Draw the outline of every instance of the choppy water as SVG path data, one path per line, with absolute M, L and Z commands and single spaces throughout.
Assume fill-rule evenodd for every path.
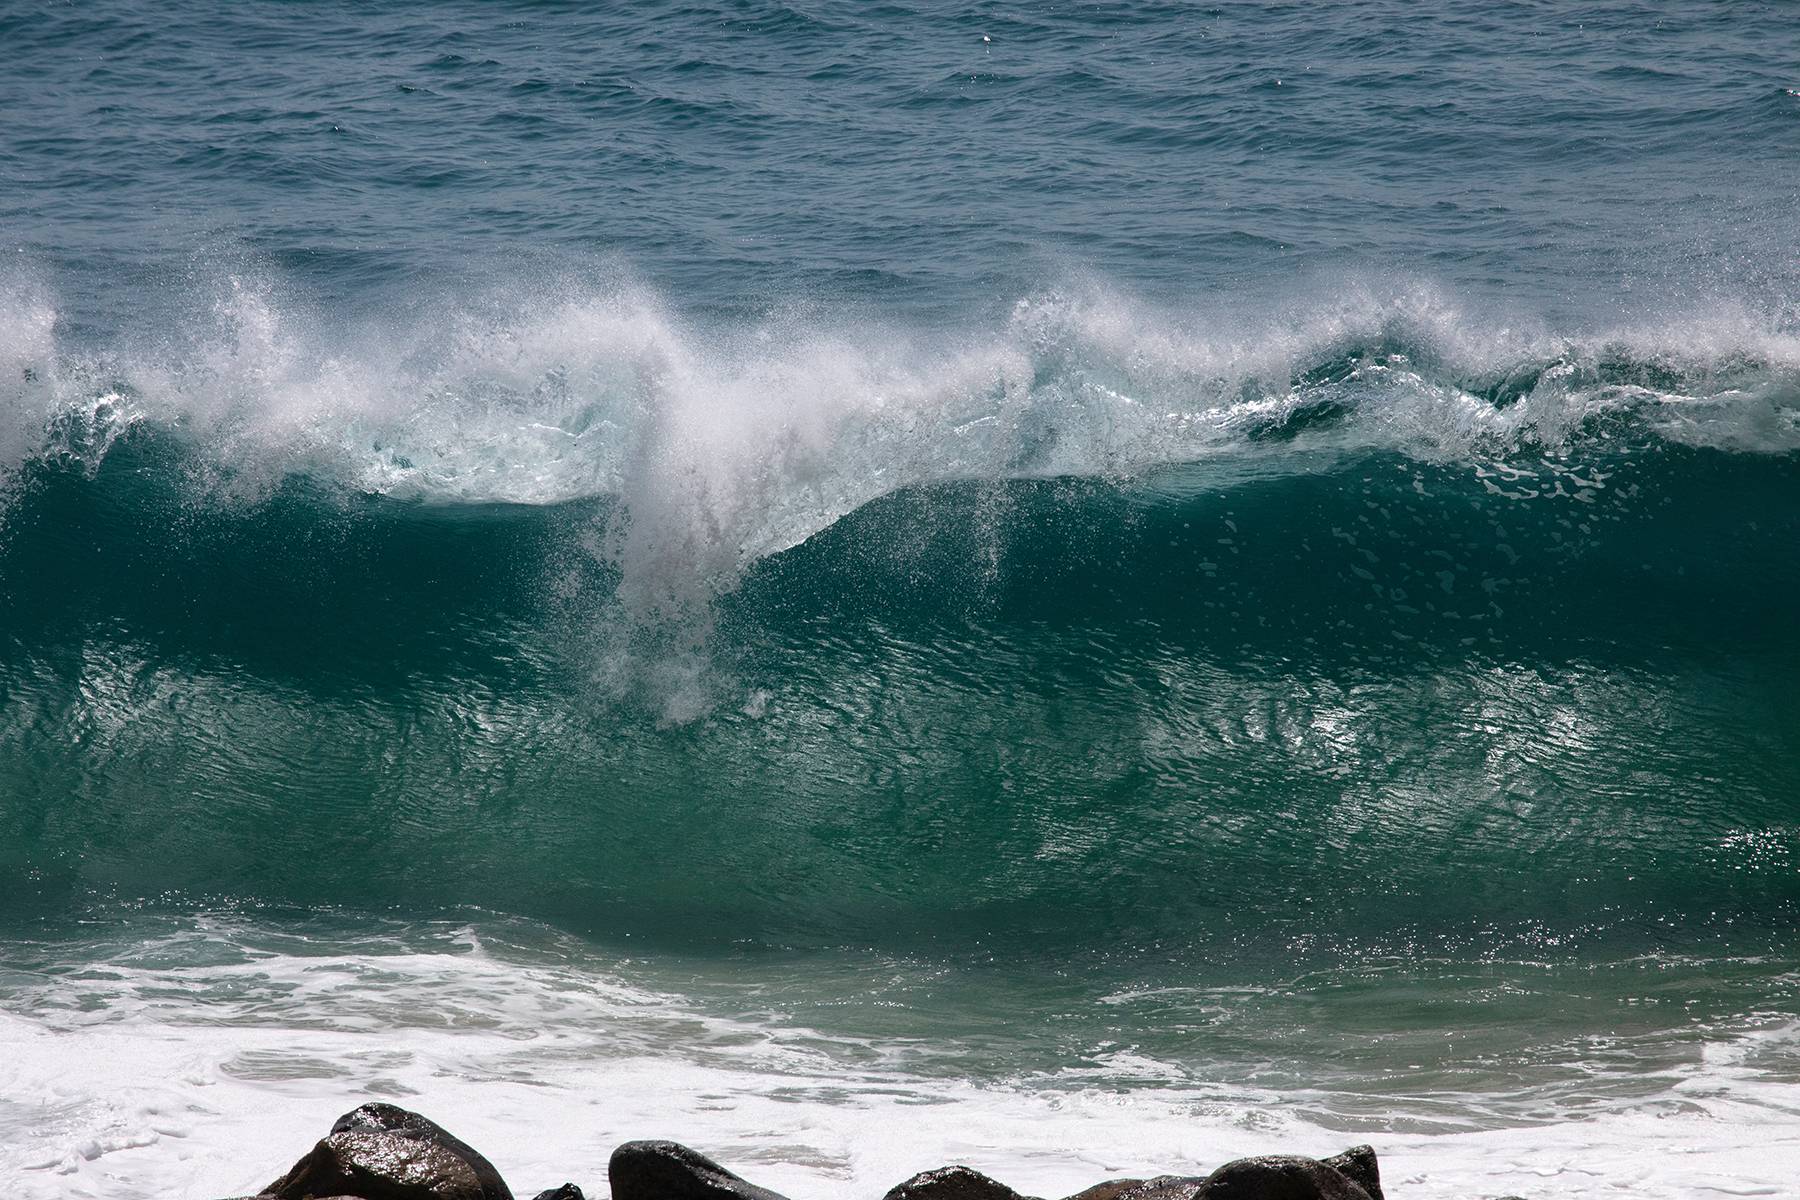
M 487 1150 L 520 1188 L 602 1183 L 604 1155 L 627 1136 L 679 1137 L 801 1197 L 880 1191 L 921 1167 L 966 1160 L 1026 1189 L 1061 1195 L 1108 1173 L 1207 1168 L 1235 1154 L 1376 1144 L 1396 1197 L 1781 1194 L 1800 1168 L 1800 623 L 1800 22 L 1782 6 L 1169 6 L 662 5 L 603 15 L 557 6 L 163 8 L 18 6 L 0 11 L 0 1027 L 0 1177 L 19 1196 L 225 1196 L 264 1183 L 361 1097 L 400 1097 Z

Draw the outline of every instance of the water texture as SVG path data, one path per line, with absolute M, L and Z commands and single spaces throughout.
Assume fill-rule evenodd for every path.
M 494 5 L 0 6 L 0 1180 L 22 1197 L 236 1195 L 268 1181 L 337 1113 L 373 1096 L 417 1106 L 484 1149 L 521 1188 L 600 1184 L 605 1153 L 628 1136 L 679 1137 L 798 1197 L 878 1193 L 919 1168 L 963 1160 L 1038 1194 L 1063 1195 L 1107 1174 L 1206 1169 L 1233 1155 L 1375 1143 L 1396 1197 L 1780 1195 L 1800 1168 L 1800 622 L 1800 21 L 1782 5 L 1168 5 Z

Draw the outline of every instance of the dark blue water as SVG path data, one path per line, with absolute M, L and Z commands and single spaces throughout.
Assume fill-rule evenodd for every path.
M 14 6 L 4 19 L 5 237 L 76 311 L 123 325 L 153 295 L 219 263 L 246 260 L 332 305 L 442 300 L 471 273 L 528 278 L 621 262 L 680 304 L 756 311 L 805 299 L 966 317 L 1068 274 L 1093 274 L 1185 304 L 1347 270 L 1424 275 L 1460 295 L 1497 296 L 1565 321 L 1641 312 L 1672 292 L 1780 313 L 1791 301 L 1799 53 L 1781 5 L 1220 5 L 676 5 L 595 14 L 577 6 L 436 6 L 428 16 L 311 3 L 238 9 Z
M 1800 1106 L 1794 1003 L 1800 971 L 1800 623 L 1800 16 L 1783 5 L 819 5 L 159 7 L 100 4 L 0 8 L 0 1014 L 1 1172 L 22 1195 L 226 1194 L 272 1173 L 238 1163 L 244 1116 L 391 1095 L 474 1120 L 544 1122 L 532 1078 L 574 1113 L 629 1087 L 638 1115 L 568 1118 L 538 1157 L 589 1151 L 573 1129 L 679 1137 L 773 1158 L 797 1190 L 888 1186 L 882 1104 L 944 1104 L 919 1135 L 939 1156 L 988 1154 L 1049 1195 L 1119 1170 L 1373 1136 L 1420 1196 L 1498 1194 L 1562 1171 L 1567 1195 L 1785 1186 Z M 1145 1147 L 1143 1163 L 1068 1157 L 1083 1136 Z M 1643 1148 L 1675 1141 L 1690 1166 L 1648 1168 Z

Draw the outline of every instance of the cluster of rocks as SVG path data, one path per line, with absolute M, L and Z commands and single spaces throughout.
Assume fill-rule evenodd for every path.
M 345 1115 L 293 1168 L 250 1200 L 515 1200 L 506 1183 L 484 1156 L 427 1118 L 394 1105 L 371 1102 Z M 1169 1175 L 1148 1179 L 1117 1179 L 1096 1184 L 1066 1200 L 1384 1200 L 1375 1153 L 1369 1146 L 1358 1146 L 1333 1157 L 1268 1156 L 1235 1160 L 1202 1177 Z M 618 1147 L 607 1169 L 613 1200 L 787 1200 L 776 1193 L 749 1183 L 690 1148 L 668 1141 L 636 1141 Z M 966 1166 L 951 1166 L 921 1173 L 890 1190 L 882 1200 L 1033 1200 Z M 579 1186 L 569 1183 L 538 1194 L 534 1200 L 586 1200 Z

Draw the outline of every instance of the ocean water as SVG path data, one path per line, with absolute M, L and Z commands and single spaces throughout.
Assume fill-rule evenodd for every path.
M 800 1200 L 878 1195 L 914 1171 L 958 1160 L 1048 1197 L 1127 1172 L 1202 1172 L 1235 1155 L 1375 1144 L 1394 1198 L 1792 1195 L 1800 1150 L 1800 14 L 1785 4 L 775 4 L 146 5 L 15 1 L 0 16 L 0 1185 L 27 1200 L 242 1195 L 281 1173 L 339 1113 L 373 1097 L 417 1107 L 485 1151 L 524 1195 L 570 1178 L 603 1196 L 605 1156 L 627 1137 L 675 1137 Z

